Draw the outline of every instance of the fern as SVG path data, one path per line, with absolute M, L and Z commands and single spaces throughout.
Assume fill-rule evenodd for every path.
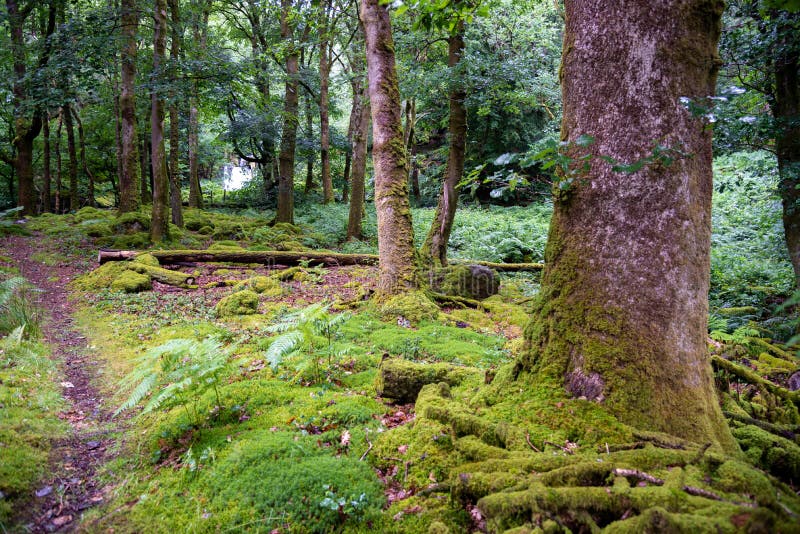
M 228 353 L 223 350 L 219 341 L 212 338 L 207 338 L 201 341 L 190 339 L 173 339 L 146 352 L 138 361 L 135 369 L 120 382 L 121 388 L 132 391 L 127 400 L 115 411 L 115 415 L 135 407 L 147 397 L 152 396 L 142 409 L 141 414 L 146 414 L 161 408 L 168 409 L 179 405 L 184 407 L 191 421 L 195 424 L 200 424 L 196 406 L 197 401 L 205 392 L 214 389 L 218 407 L 221 403 L 218 390 L 218 385 L 221 374 L 228 368 Z M 194 415 L 189 409 L 193 407 Z
M 13 277 L 0 282 L 0 333 L 8 334 L 19 327 L 23 328 L 22 332 L 29 338 L 36 337 L 40 334 L 40 318 L 38 310 L 32 301 L 31 294 L 33 287 L 23 277 Z

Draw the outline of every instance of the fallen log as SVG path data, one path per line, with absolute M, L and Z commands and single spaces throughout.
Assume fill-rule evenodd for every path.
M 147 252 L 158 259 L 160 263 L 173 265 L 181 263 L 202 262 L 241 263 L 258 263 L 268 265 L 296 265 L 307 260 L 312 265 L 334 266 L 347 265 L 379 265 L 379 256 L 371 254 L 351 254 L 305 251 L 301 252 L 291 251 L 242 251 L 210 250 L 156 250 Z M 539 271 L 544 267 L 542 263 L 499 263 L 465 260 L 455 260 L 459 264 L 470 264 L 486 266 L 499 272 L 510 272 Z M 100 250 L 98 254 L 98 263 L 103 264 L 107 262 L 131 260 L 144 252 L 131 250 Z

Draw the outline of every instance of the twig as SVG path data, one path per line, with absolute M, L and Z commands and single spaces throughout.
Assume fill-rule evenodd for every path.
M 359 460 L 360 461 L 364 461 L 364 460 L 368 454 L 372 449 L 373 448 L 373 444 L 368 440 L 367 441 L 368 445 L 369 445 L 367 450 L 363 453 Z
M 539 449 L 534 446 L 530 440 L 530 434 L 526 432 L 526 436 L 525 436 L 527 444 L 536 452 L 541 452 Z
M 683 486 L 682 490 L 691 495 L 707 498 L 713 500 L 720 501 L 724 500 L 720 496 L 710 491 L 695 487 L 691 486 Z
M 704 456 L 706 451 L 713 445 L 709 442 L 702 446 L 699 450 L 697 454 L 689 463 L 689 465 L 693 465 L 697 464 L 701 461 Z
M 638 480 L 645 481 L 650 483 L 654 485 L 660 486 L 664 484 L 664 480 L 635 469 L 626 469 L 616 468 L 611 472 L 616 476 L 620 476 L 634 478 Z
M 571 455 L 575 453 L 574 452 L 573 450 L 568 448 L 549 441 L 543 441 L 543 445 L 550 445 L 554 447 L 558 448 L 567 453 Z

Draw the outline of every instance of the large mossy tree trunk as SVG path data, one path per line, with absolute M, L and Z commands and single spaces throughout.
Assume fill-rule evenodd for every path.
M 154 243 L 160 242 L 168 237 L 168 219 L 169 185 L 167 171 L 164 132 L 164 102 L 156 86 L 151 91 L 151 108 L 150 112 L 151 134 L 151 162 L 153 177 L 152 186 L 153 188 L 150 237 Z M 164 63 L 166 50 L 167 12 L 166 0 L 155 0 L 154 13 L 153 78 L 163 76 Z
M 121 122 L 121 173 L 119 179 L 119 212 L 124 213 L 138 210 L 140 203 L 140 166 L 136 120 L 135 89 L 137 47 L 138 14 L 135 0 L 121 0 L 121 31 L 122 35 L 121 60 L 121 77 L 119 103 Z
M 282 40 L 287 47 L 285 60 L 286 64 L 286 75 L 283 124 L 279 157 L 278 202 L 277 205 L 276 222 L 284 222 L 293 223 L 294 207 L 294 177 L 296 138 L 298 122 L 298 79 L 299 73 L 298 52 L 294 42 L 294 28 L 291 21 L 292 0 L 281 0 L 280 32 Z
M 716 0 L 658 0 L 642 3 L 602 0 L 590 3 L 568 0 L 561 72 L 564 111 L 561 136 L 572 159 L 588 153 L 630 163 L 649 156 L 656 142 L 690 154 L 671 163 L 655 162 L 634 173 L 615 172 L 607 161 L 594 157 L 588 170 L 575 162 L 572 183 L 557 196 L 548 240 L 540 301 L 525 334 L 529 346 L 518 362 L 516 371 L 536 374 L 535 380 L 561 382 L 569 395 L 601 403 L 621 421 L 641 429 L 667 432 L 699 443 L 711 442 L 730 452 L 738 449 L 718 407 L 706 345 L 711 228 L 712 156 L 710 129 L 681 105 L 681 97 L 703 99 L 713 94 L 718 66 L 717 46 L 723 2 Z M 580 136 L 591 136 L 595 142 L 586 148 Z
M 395 63 L 394 47 L 388 6 L 380 4 L 380 0 L 362 0 L 360 13 L 365 35 L 369 94 L 373 127 L 373 161 L 375 172 L 375 203 L 377 215 L 380 271 L 377 293 L 379 298 L 396 295 L 418 288 L 417 261 L 414 246 L 413 231 L 408 194 L 408 164 L 402 129 L 400 99 Z
M 778 164 L 783 211 L 783 219 L 785 238 L 796 280 L 796 286 L 800 289 L 800 36 L 797 32 L 800 18 L 800 13 L 786 13 L 783 18 L 779 18 L 778 29 L 779 38 L 776 47 L 778 52 L 774 62 L 775 93 L 773 103 L 773 114 L 777 124 L 775 148 Z
M 466 95 L 458 79 L 451 79 L 454 86 L 449 95 L 449 128 L 450 144 L 444 181 L 432 224 L 422 248 L 423 260 L 434 266 L 441 267 L 447 264 L 447 247 L 456 213 L 458 198 L 456 188 L 463 176 L 466 144 L 467 114 L 464 102 Z M 459 21 L 454 32 L 448 39 L 448 64 L 453 78 L 458 78 L 454 71 L 461 59 L 464 48 L 464 21 Z M 408 142 L 410 142 L 413 131 L 413 125 L 409 130 Z

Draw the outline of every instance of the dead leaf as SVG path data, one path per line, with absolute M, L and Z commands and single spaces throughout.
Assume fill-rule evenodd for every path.
M 61 527 L 71 522 L 73 518 L 72 515 L 63 515 L 55 518 L 52 520 L 52 524 L 57 527 Z
M 73 388 L 75 387 L 73 383 L 66 381 L 65 382 L 61 382 L 60 385 L 65 388 Z
M 350 443 L 351 439 L 351 436 L 349 430 L 345 430 L 342 434 L 340 441 L 340 444 L 344 447 L 348 447 Z
M 405 454 L 407 451 L 409 446 L 407 445 L 402 445 L 397 448 L 397 449 L 400 454 Z

